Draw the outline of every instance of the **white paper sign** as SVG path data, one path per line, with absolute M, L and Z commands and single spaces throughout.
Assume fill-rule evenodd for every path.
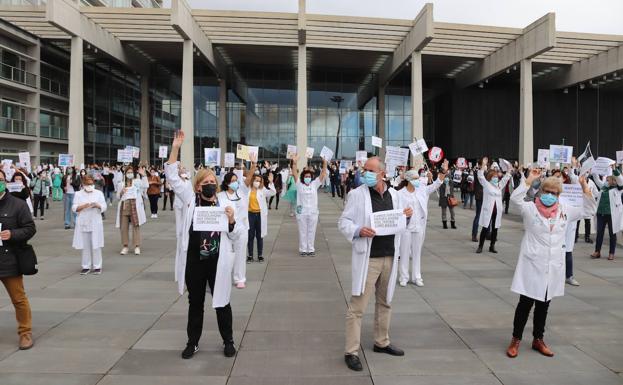
M 131 150 L 133 159 L 134 158 L 139 158 L 140 156 L 140 147 L 130 146 L 129 145 L 124 148 L 127 150 Z
M 228 221 L 224 207 L 217 207 L 211 206 L 203 207 L 199 206 L 195 208 L 193 215 L 193 231 L 228 231 Z
M 206 166 L 212 167 L 215 166 L 220 166 L 221 150 L 220 148 L 205 148 L 204 151 Z
M 320 156 L 320 157 L 327 161 L 328 163 L 333 158 L 334 152 L 330 149 L 325 146 L 324 145 L 321 151 Z
M 537 161 L 540 167 L 547 167 L 549 163 L 550 155 L 550 150 L 548 149 L 538 149 Z
M 371 214 L 371 226 L 375 231 L 377 236 L 390 235 L 399 233 L 405 230 L 406 226 L 406 217 L 401 208 L 396 210 L 388 210 L 375 212 Z
M 164 145 L 160 145 L 162 146 L 159 146 L 159 158 L 161 158 L 163 159 L 168 157 L 168 146 Z
M 305 153 L 307 159 L 312 159 L 314 154 L 315 149 L 311 147 L 307 147 L 306 151 L 306 155 Z
M 390 164 L 396 166 L 406 166 L 408 161 L 409 151 L 410 150 L 399 147 L 391 146 L 386 146 L 385 164 L 389 165 Z
M 133 153 L 131 149 L 118 149 L 117 152 L 117 162 L 124 163 L 131 163 L 133 159 Z
M 19 154 L 18 152 L 19 161 L 22 167 L 28 170 L 30 170 L 31 166 L 30 165 L 30 153 L 28 152 L 20 152 Z
M 508 172 L 511 168 L 512 167 L 510 162 L 505 159 L 501 158 L 499 158 L 499 163 L 500 169 L 504 172 Z
M 590 172 L 592 168 L 595 164 L 595 159 L 592 157 L 585 159 L 582 163 L 580 171 L 580 175 L 585 175 L 585 174 Z
M 457 167 L 462 168 L 467 168 L 467 163 L 465 158 L 463 157 L 459 157 L 456 162 Z
M 6 187 L 9 192 L 21 192 L 24 187 L 23 183 L 21 182 L 14 182 L 10 183 L 6 183 Z
M 607 175 L 609 174 L 610 166 L 615 163 L 615 161 L 609 158 L 605 157 L 598 157 L 595 162 L 595 163 L 592 167 L 592 172 L 599 175 Z
M 287 148 L 286 159 L 293 159 L 294 157 L 297 153 L 297 146 L 293 145 L 287 145 Z
M 562 184 L 563 190 L 560 196 L 560 201 L 565 204 L 574 207 L 583 208 L 583 190 L 581 184 Z
M 460 183 L 462 179 L 462 172 L 457 170 L 456 170 L 453 175 L 453 182 Z
M 616 151 L 616 160 L 617 164 L 623 164 L 623 150 L 619 151 Z
M 239 170 L 235 169 L 237 170 L 233 170 L 233 173 L 237 176 L 239 183 L 239 184 L 244 183 L 244 175 L 243 170 Z
M 259 147 L 257 146 L 247 146 L 249 157 L 251 158 L 253 158 L 257 160 L 259 155 Z
M 572 159 L 573 150 L 573 146 L 550 145 L 549 154 L 549 162 L 570 164 Z
M 224 167 L 235 167 L 235 154 L 233 153 L 225 153 L 224 156 Z
M 382 138 L 376 137 L 377 136 L 372 136 L 371 138 L 371 142 L 372 146 L 381 148 L 382 146 Z
M 62 167 L 70 167 L 74 165 L 74 158 L 73 154 L 59 154 L 59 166 Z
M 410 144 L 409 145 L 409 149 L 410 149 L 414 156 L 425 152 L 429 150 L 426 143 L 424 139 L 419 139 L 414 142 Z
M 350 160 L 340 160 L 339 167 L 339 173 L 341 174 L 345 174 L 352 165 L 352 161 Z
M 367 161 L 368 157 L 367 156 L 367 152 L 365 151 L 356 151 L 356 161 L 359 162 L 359 161 L 363 162 Z

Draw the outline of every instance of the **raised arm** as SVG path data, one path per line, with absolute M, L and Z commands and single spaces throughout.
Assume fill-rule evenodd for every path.
M 191 187 L 189 190 L 189 185 L 179 177 L 179 173 L 177 160 L 180 148 L 184 140 L 184 134 L 181 130 L 176 132 L 172 145 L 171 153 L 169 159 L 165 165 L 165 175 L 168 182 L 175 193 L 176 197 L 180 197 L 185 204 L 189 203 L 192 198 L 193 192 Z
M 258 154 L 253 153 L 251 154 L 250 155 L 250 165 L 249 170 L 247 170 L 246 178 L 244 182 L 244 185 L 245 183 L 247 187 L 250 187 L 253 181 L 255 169 L 256 169 L 257 155 Z
M 292 159 L 291 161 L 292 167 L 291 165 L 292 174 L 294 178 L 295 182 L 299 182 L 298 167 L 297 162 L 298 164 L 298 154 L 294 154 Z
M 324 183 L 325 180 L 327 175 L 327 163 L 325 159 L 323 159 L 322 166 L 321 175 L 320 173 L 319 179 L 321 183 Z

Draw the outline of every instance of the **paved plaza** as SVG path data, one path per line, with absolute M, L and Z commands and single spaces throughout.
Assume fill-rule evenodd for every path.
M 284 384 L 346 385 L 525 384 L 606 385 L 623 384 L 623 250 L 618 249 L 618 261 L 589 260 L 590 247 L 582 241 L 575 246 L 575 273 L 581 287 L 567 287 L 565 296 L 552 301 L 545 339 L 557 355 L 548 359 L 529 349 L 532 325 L 529 321 L 519 358 L 509 360 L 504 353 L 511 336 L 514 307 L 519 297 L 509 290 L 522 232 L 517 216 L 505 217 L 499 236 L 498 254 L 475 254 L 476 245 L 469 240 L 473 211 L 457 209 L 458 230 L 442 230 L 439 209 L 432 201 L 422 266 L 425 287 L 398 287 L 394 298 L 391 332 L 392 342 L 406 351 L 404 358 L 373 353 L 373 303 L 367 308 L 362 335 L 364 372 L 353 372 L 346 367 L 343 358 L 345 309 L 350 293 L 350 245 L 336 228 L 343 203 L 321 192 L 319 199 L 321 212 L 316 244 L 317 258 L 298 257 L 296 223 L 284 207 L 270 212 L 269 232 L 265 244 L 267 263 L 248 265 L 248 284 L 246 290 L 233 289 L 234 337 L 240 348 L 236 358 L 224 358 L 214 313 L 208 305 L 200 350 L 191 361 L 179 357 L 186 342 L 187 298 L 178 296 L 173 279 L 175 241 L 173 211 L 160 212 L 160 219 L 150 220 L 142 229 L 144 238 L 141 256 L 119 256 L 119 233 L 114 227 L 114 210 L 109 211 L 105 224 L 106 243 L 102 276 L 80 276 L 80 253 L 70 248 L 72 231 L 62 229 L 62 204 L 54 202 L 44 221 L 37 221 L 38 232 L 33 241 L 40 260 L 40 274 L 25 279 L 33 313 L 35 347 L 28 351 L 18 351 L 14 310 L 4 290 L 0 290 L 0 385 L 119 385 L 202 384 L 261 385 Z

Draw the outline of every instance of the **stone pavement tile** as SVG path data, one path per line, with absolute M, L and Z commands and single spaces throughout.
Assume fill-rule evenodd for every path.
M 130 384 L 135 385 L 169 385 L 173 384 L 178 385 L 225 385 L 227 382 L 227 377 L 223 376 L 187 376 L 183 375 L 170 376 L 116 375 L 107 375 L 96 385 L 126 385 Z
M 366 349 L 366 357 L 371 372 L 373 376 L 384 375 L 460 375 L 486 374 L 491 372 L 473 352 L 466 348 L 462 349 L 405 349 L 405 356 L 401 357 L 396 357 L 385 354 L 372 352 L 372 346 Z
M 33 337 L 36 338 L 38 337 L 63 321 L 72 315 L 72 313 L 45 311 L 32 311 L 32 321 Z M 13 341 L 14 338 L 17 338 L 17 325 L 14 311 L 0 311 L 0 339 L 3 341 Z
M 500 385 L 500 383 L 496 377 L 492 374 L 476 375 L 466 375 L 463 374 L 459 375 L 416 375 L 394 376 L 390 375 L 386 376 L 381 376 L 373 375 L 372 379 L 373 379 L 375 385 Z
M 265 377 L 306 377 L 329 376 L 359 376 L 369 373 L 364 359 L 361 360 L 364 367 L 364 372 L 355 372 L 349 369 L 344 362 L 344 350 L 341 346 L 339 349 L 334 348 L 330 349 L 310 351 L 303 350 L 295 351 L 286 350 L 280 351 L 275 350 L 267 351 L 247 351 L 243 349 L 239 352 L 231 376 L 234 377 L 240 376 Z
M 324 332 L 320 333 L 311 331 L 247 331 L 244 335 L 241 345 L 241 349 L 245 351 L 323 351 L 343 348 L 344 342 L 344 332 Z
M 111 313 L 161 313 L 167 310 L 172 305 L 173 301 L 169 299 L 157 300 L 147 300 L 137 301 L 114 299 L 102 299 L 85 309 L 84 312 Z
M 609 370 L 586 354 L 574 346 L 566 345 L 550 346 L 556 355 L 553 357 L 546 357 L 531 349 L 531 339 L 527 339 L 525 344 L 521 345 L 519 356 L 513 359 L 508 358 L 505 353 L 505 347 L 497 348 L 492 348 L 474 349 L 474 351 L 482 361 L 496 373 L 508 372 L 517 373 L 538 373 L 544 375 L 548 375 L 552 373 L 587 372 L 595 372 L 596 376 L 609 372 Z
M 548 329 L 550 329 L 561 335 L 565 335 L 569 342 L 573 344 L 623 344 L 623 324 L 615 326 L 616 325 L 603 325 L 599 324 L 591 325 L 572 325 L 562 326 L 548 321 Z
M 108 374 L 113 375 L 169 376 L 228 376 L 235 359 L 224 357 L 222 352 L 204 351 L 200 350 L 194 355 L 192 359 L 182 359 L 180 355 L 182 350 L 140 350 L 134 349 L 128 351 L 121 357 Z
M 187 340 L 187 334 L 184 328 L 173 330 L 149 330 L 133 345 L 132 349 L 145 350 L 174 350 L 180 352 L 185 347 Z M 200 342 L 200 349 L 203 351 L 222 352 L 223 348 L 222 339 L 218 330 L 203 330 Z M 233 336 L 236 343 L 240 342 L 243 334 L 242 331 L 235 330 Z
M 571 371 L 567 373 L 534 373 L 529 371 L 525 371 L 521 373 L 508 373 L 506 372 L 496 373 L 496 375 L 504 385 L 533 385 L 546 383 L 552 385 L 584 385 L 588 384 L 601 385 L 619 385 L 623 384 L 623 379 L 612 372 L 600 372 L 598 376 L 592 372 L 581 372 Z
M 48 287 L 31 290 L 26 291 L 29 298 L 71 298 L 94 299 L 92 300 L 99 299 L 111 291 L 105 288 L 96 288 L 86 286 L 88 287 L 76 288 L 60 288 Z
M 60 373 L 83 374 L 105 374 L 126 351 L 122 349 L 88 348 L 60 348 L 40 347 L 36 346 L 28 351 L 19 351 L 0 361 L 0 373 Z
M 403 349 L 432 349 L 436 348 L 443 349 L 464 349 L 466 346 L 456 334 L 453 330 L 445 326 L 439 326 L 420 328 L 412 328 L 412 330 L 407 330 L 403 328 L 396 330 L 390 327 L 390 333 L 391 343 Z M 374 346 L 374 338 L 373 333 L 365 333 L 362 336 L 362 345 L 368 348 Z
M 279 314 L 280 317 L 292 316 L 315 317 L 322 315 L 326 316 L 331 315 L 336 315 L 344 317 L 346 312 L 346 304 L 343 298 L 336 300 L 312 301 L 268 301 L 258 300 L 253 310 L 253 317 L 260 315 L 272 315 Z
M 314 315 L 294 314 L 278 314 L 276 317 L 275 314 L 253 314 L 246 330 L 263 331 L 343 331 L 344 327 L 345 319 L 343 314 L 321 314 Z
M 577 348 L 590 356 L 597 361 L 611 370 L 619 373 L 623 372 L 623 349 L 620 344 L 578 344 Z
M 512 325 L 514 317 L 514 310 L 507 305 L 505 308 L 499 309 L 492 308 L 485 311 L 471 312 L 461 313 L 440 311 L 439 314 L 452 328 L 512 328 Z
M 167 312 L 160 317 L 150 330 L 186 330 L 187 320 L 187 313 L 173 313 Z M 249 316 L 235 312 L 235 307 L 233 307 L 233 330 L 244 330 L 248 322 Z M 214 312 L 215 311 L 206 311 L 204 314 L 203 331 L 217 330 L 216 318 Z
M 453 331 L 472 349 L 489 348 L 498 349 L 504 352 L 510 342 L 512 335 L 512 323 L 507 328 L 457 328 Z M 548 345 L 555 349 L 556 346 L 567 345 L 570 343 L 568 339 L 549 329 L 546 329 L 544 337 Z M 530 319 L 524 331 L 521 349 L 529 349 L 532 339 L 532 322 Z
M 253 376 L 245 377 L 230 377 L 227 385 L 312 385 L 373 385 L 372 379 L 368 376 L 346 376 L 324 377 L 300 377 L 296 376 L 288 377 L 257 377 Z
M 48 373 L 44 374 L 36 373 L 0 373 L 0 384 L 5 385 L 95 385 L 103 377 L 100 375 L 76 374 L 58 374 Z
M 65 312 L 77 312 L 87 307 L 95 301 L 93 299 L 77 298 L 41 298 L 28 296 L 28 299 L 31 306 L 31 310 L 35 311 Z M 2 311 L 9 311 L 13 312 L 15 308 L 11 305 L 0 309 Z

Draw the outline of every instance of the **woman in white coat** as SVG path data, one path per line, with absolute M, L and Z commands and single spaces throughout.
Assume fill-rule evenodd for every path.
M 479 245 L 476 253 L 481 253 L 483 248 L 486 237 L 491 226 L 491 238 L 489 251 L 496 254 L 495 246 L 498 230 L 501 226 L 501 222 L 503 210 L 503 203 L 502 198 L 505 187 L 511 177 L 510 169 L 500 181 L 498 171 L 494 169 L 487 171 L 488 158 L 484 157 L 480 168 L 477 173 L 478 179 L 483 188 L 483 200 L 479 220 L 479 226 L 482 227 L 479 241 Z
M 597 175 L 593 175 L 596 184 L 600 191 L 598 198 L 597 219 L 597 233 L 595 245 L 595 250 L 591 255 L 592 259 L 601 258 L 600 254 L 606 226 L 608 226 L 609 232 L 609 253 L 608 260 L 614 260 L 614 255 L 616 247 L 616 235 L 619 231 L 623 231 L 623 204 L 621 197 L 623 190 L 623 177 L 618 169 L 613 165 L 613 175 L 606 177 L 605 182 Z
M 245 181 L 245 185 L 248 190 L 248 222 L 249 226 L 247 248 L 247 263 L 253 262 L 253 252 L 255 239 L 257 239 L 258 259 L 260 263 L 264 261 L 263 252 L 263 238 L 267 235 L 268 223 L 268 211 L 267 198 L 275 195 L 276 191 L 274 187 L 272 172 L 268 176 L 268 186 L 264 186 L 264 181 L 256 165 L 257 157 L 252 153 L 251 166 L 248 171 Z
M 82 250 L 82 266 L 81 275 L 85 275 L 91 272 L 96 275 L 102 274 L 102 254 L 101 250 L 104 246 L 104 237 L 102 215 L 107 209 L 106 201 L 102 192 L 95 189 L 94 180 L 91 176 L 86 176 L 82 178 L 83 189 L 75 193 L 72 206 L 72 211 L 77 214 L 72 247 L 78 250 Z
M 565 236 L 565 282 L 572 286 L 579 286 L 579 282 L 575 278 L 573 272 L 573 253 L 575 242 L 575 238 L 578 222 L 573 222 L 568 224 Z M 561 173 L 562 183 L 565 184 L 579 184 L 579 179 L 577 175 L 576 176 L 573 169 L 570 173 L 568 170 Z
M 317 227 L 319 211 L 318 208 L 318 190 L 323 183 L 327 175 L 327 167 L 326 160 L 323 160 L 322 170 L 319 177 L 315 179 L 313 178 L 314 174 L 310 169 L 304 170 L 299 177 L 297 164 L 298 158 L 298 154 L 293 157 L 292 163 L 293 171 L 292 173 L 296 183 L 296 197 L 297 201 L 296 210 L 296 214 L 299 236 L 299 252 L 300 256 L 315 256 L 315 236 Z
M 128 254 L 129 238 L 129 233 L 131 227 L 132 229 L 132 239 L 134 246 L 134 254 L 139 256 L 140 252 L 141 238 L 140 227 L 146 222 L 146 218 L 143 197 L 144 194 L 149 185 L 144 168 L 139 168 L 139 178 L 135 178 L 134 169 L 130 166 L 125 171 L 125 179 L 119 183 L 117 190 L 117 197 L 119 202 L 117 207 L 116 224 L 116 228 L 120 228 L 123 247 L 119 254 L 124 255 Z
M 512 283 L 511 290 L 521 296 L 515 312 L 513 336 L 506 354 L 512 358 L 517 356 L 525 325 L 528 319 L 531 308 L 535 305 L 532 348 L 546 356 L 553 356 L 554 354 L 543 341 L 544 331 L 549 303 L 552 298 L 564 295 L 565 279 L 565 239 L 567 227 L 588 213 L 595 211 L 597 206 L 584 177 L 579 178 L 584 194 L 584 207 L 575 207 L 559 202 L 558 198 L 562 190 L 562 184 L 559 178 L 553 177 L 547 178 L 541 184 L 534 202 L 524 200 L 529 187 L 540 177 L 540 171 L 534 168 L 529 175 L 512 194 L 511 199 L 521 210 L 525 232 L 522 241 L 519 255 Z
M 176 231 L 176 261 L 185 260 L 184 247 L 182 244 L 182 240 L 184 231 L 184 219 L 183 215 L 184 211 L 184 204 L 180 199 L 174 200 L 173 203 Z M 184 167 L 178 164 L 178 173 L 181 183 L 185 185 L 183 189 L 192 189 L 192 183 L 188 174 Z M 181 286 L 180 293 L 183 293 L 184 282 L 183 279 L 178 282 L 176 274 L 175 279 Z M 174 193 L 171 187 L 171 193 L 174 197 Z
M 436 181 L 431 184 L 427 185 L 428 178 L 432 178 L 432 173 L 421 179 L 417 169 L 408 170 L 405 175 L 406 179 L 401 185 L 405 186 L 398 191 L 402 207 L 409 207 L 413 209 L 413 214 L 407 226 L 406 231 L 402 234 L 400 244 L 399 281 L 400 286 L 405 287 L 409 280 L 409 260 L 411 260 L 411 281 L 417 286 L 422 287 L 424 284 L 421 273 L 421 253 L 425 237 L 428 212 L 428 204 L 429 196 L 438 189 L 442 185 L 447 173 L 447 159 L 442 166 L 442 172 L 438 173 L 438 177 Z
M 230 304 L 231 284 L 231 275 L 234 258 L 233 244 L 241 232 L 241 226 L 235 222 L 235 209 L 226 202 L 219 201 L 217 197 L 218 190 L 217 177 L 211 169 L 200 169 L 196 174 L 191 186 L 179 177 L 177 159 L 185 134 L 179 130 L 175 135 L 169 159 L 165 166 L 166 178 L 176 195 L 176 200 L 181 200 L 184 206 L 182 222 L 183 227 L 181 243 L 184 251 L 176 257 L 175 273 L 179 291 L 182 295 L 185 282 L 189 295 L 189 303 L 187 327 L 188 342 L 182 353 L 182 358 L 189 359 L 198 351 L 198 344 L 202 333 L 206 290 L 208 286 L 212 294 L 212 306 L 216 312 L 217 322 L 224 346 L 224 355 L 229 358 L 236 354 L 233 338 L 233 318 Z M 198 206 L 211 206 L 224 207 L 228 225 L 227 231 L 194 231 L 194 213 Z
M 237 222 L 243 231 L 233 245 L 235 256 L 233 268 L 233 278 L 236 288 L 241 289 L 246 288 L 246 263 L 245 259 L 247 247 L 248 233 L 249 228 L 248 221 L 248 189 L 244 183 L 239 182 L 236 174 L 230 172 L 224 175 L 221 185 L 221 192 L 217 193 L 219 202 L 227 202 L 234 207 Z

